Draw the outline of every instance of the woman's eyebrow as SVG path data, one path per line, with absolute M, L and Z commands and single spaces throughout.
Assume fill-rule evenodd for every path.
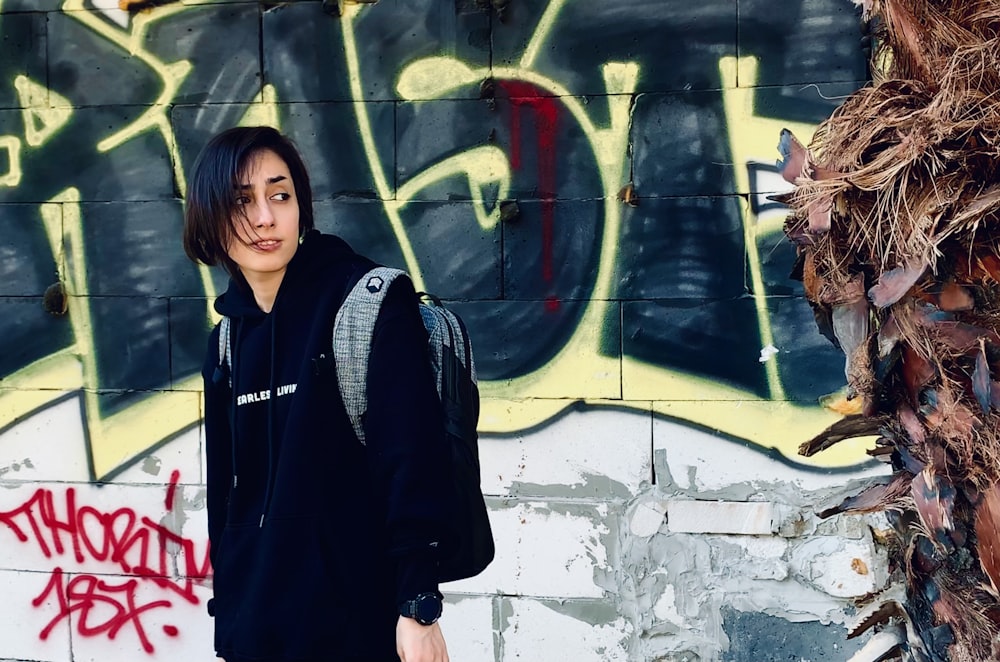
M 265 181 L 265 185 L 270 185 L 289 179 L 283 175 L 276 175 L 276 176 L 267 178 Z M 239 190 L 244 190 L 249 189 L 253 186 L 248 183 L 244 183 L 246 184 L 241 184 L 236 187 Z

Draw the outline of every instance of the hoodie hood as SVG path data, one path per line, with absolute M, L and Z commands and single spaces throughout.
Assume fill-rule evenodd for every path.
M 342 239 L 334 235 L 325 235 L 314 229 L 306 233 L 288 266 L 277 295 L 275 305 L 280 301 L 282 292 L 293 287 L 297 282 L 314 278 L 325 268 L 329 268 L 333 263 L 351 261 L 359 257 L 354 250 Z M 227 291 L 215 299 L 214 309 L 220 314 L 235 319 L 263 317 L 266 313 L 260 310 L 254 298 L 251 288 L 242 276 L 230 278 Z

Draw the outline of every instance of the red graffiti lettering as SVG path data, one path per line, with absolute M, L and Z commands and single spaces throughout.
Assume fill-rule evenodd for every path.
M 521 166 L 521 108 L 526 106 L 533 111 L 536 126 L 537 150 L 538 187 L 542 208 L 542 277 L 547 286 L 551 286 L 553 279 L 553 251 L 556 191 L 557 187 L 555 154 L 558 112 L 557 99 L 547 95 L 532 84 L 516 81 L 504 81 L 499 84 L 509 95 L 512 106 L 511 117 L 511 166 L 517 171 Z M 552 311 L 558 310 L 558 300 L 550 294 L 546 300 L 546 309 Z
M 139 604 L 136 590 L 144 584 L 193 604 L 200 603 L 194 589 L 210 575 L 208 545 L 199 556 L 194 542 L 145 516 L 139 516 L 133 509 L 123 507 L 110 512 L 103 512 L 91 506 L 78 506 L 75 488 L 70 487 L 59 500 L 51 489 L 39 489 L 16 509 L 0 512 L 0 522 L 21 542 L 35 545 L 46 558 L 69 556 L 78 565 L 94 561 L 109 564 L 111 571 L 134 577 L 117 584 L 86 572 L 74 573 L 55 566 L 45 588 L 32 604 L 37 607 L 53 596 L 60 610 L 39 634 L 42 639 L 47 638 L 55 626 L 76 612 L 75 626 L 81 636 L 106 636 L 113 639 L 123 627 L 132 627 L 145 651 L 152 653 L 154 649 L 141 620 L 142 615 L 154 609 L 173 606 L 168 598 Z M 164 503 L 168 512 L 173 510 L 180 473 L 173 471 Z M 165 624 L 162 631 L 168 636 L 177 636 L 178 628 Z
M 167 491 L 165 501 L 165 509 L 168 511 L 172 511 L 176 493 L 176 489 L 180 476 L 179 470 L 174 470 L 171 474 L 170 482 Z
M 57 624 L 74 612 L 78 612 L 77 630 L 81 636 L 106 635 L 113 640 L 123 626 L 132 625 L 144 650 L 149 654 L 155 651 L 147 636 L 140 617 L 142 613 L 158 608 L 172 606 L 169 600 L 159 600 L 137 606 L 135 593 L 138 583 L 135 578 L 120 584 L 114 584 L 90 575 L 78 575 L 67 581 L 61 568 L 56 568 L 52 573 L 49 581 L 42 593 L 31 602 L 35 607 L 39 606 L 54 592 L 60 611 L 40 633 L 40 639 L 46 639 Z M 102 614 L 94 615 L 94 611 L 102 606 L 106 608 Z

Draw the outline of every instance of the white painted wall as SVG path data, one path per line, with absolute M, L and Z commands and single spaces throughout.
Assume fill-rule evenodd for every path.
M 704 659 L 721 659 L 727 644 L 718 613 L 722 605 L 780 616 L 791 621 L 847 622 L 851 601 L 884 585 L 886 563 L 874 545 L 866 522 L 854 517 L 818 523 L 809 505 L 833 493 L 850 475 L 794 468 L 731 442 L 642 412 L 597 407 L 568 413 L 531 435 L 481 440 L 483 475 L 497 542 L 497 560 L 481 576 L 444 586 L 449 598 L 442 624 L 454 659 L 459 662 L 578 660 L 644 660 L 680 651 L 695 651 Z M 199 430 L 192 430 L 149 454 L 106 486 L 88 482 L 79 407 L 72 399 L 24 420 L 0 435 L 0 466 L 9 468 L 0 479 L 0 594 L 5 605 L 0 625 L 0 659 L 54 662 L 128 660 L 211 660 L 212 623 L 203 606 L 211 594 L 210 582 L 195 581 L 188 599 L 170 587 L 183 588 L 187 556 L 173 543 L 166 549 L 167 586 L 127 572 L 104 549 L 126 546 L 125 564 L 159 567 L 157 525 L 190 543 L 195 565 L 203 558 L 207 538 Z M 75 498 L 79 535 L 50 524 L 67 520 L 67 494 Z M 128 526 L 150 532 L 150 549 L 122 543 Z M 78 590 L 61 598 L 49 583 L 58 571 Z M 667 474 L 687 477 L 694 465 L 697 485 L 673 483 Z M 171 511 L 165 504 L 174 472 L 180 472 Z M 55 521 L 40 505 L 51 495 Z M 711 499 L 699 499 L 699 489 L 711 491 Z M 741 499 L 720 499 L 729 489 Z M 747 484 L 755 493 L 742 499 Z

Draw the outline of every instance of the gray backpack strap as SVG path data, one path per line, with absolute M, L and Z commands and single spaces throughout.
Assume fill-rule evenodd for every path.
M 333 328 L 333 349 L 339 387 L 344 405 L 357 437 L 362 444 L 366 442 L 362 421 L 363 415 L 367 408 L 367 383 L 368 361 L 374 329 L 381 305 L 393 280 L 406 272 L 386 267 L 377 267 L 363 275 L 347 296 L 337 313 Z
M 225 366 L 229 375 L 229 384 L 232 388 L 231 363 L 231 351 L 230 334 L 231 322 L 229 316 L 223 316 L 220 321 L 218 350 L 219 364 Z
M 452 332 L 453 350 L 462 365 L 468 369 L 471 380 L 473 384 L 477 384 L 477 374 L 473 357 L 471 351 L 471 344 L 464 325 L 452 311 L 439 306 L 439 312 L 447 322 Z
M 419 308 L 424 326 L 428 333 L 428 350 L 433 373 L 436 380 L 436 389 L 439 394 L 442 388 L 442 366 L 443 362 L 442 347 L 451 345 L 451 338 L 447 328 L 446 321 L 438 308 L 422 304 Z

